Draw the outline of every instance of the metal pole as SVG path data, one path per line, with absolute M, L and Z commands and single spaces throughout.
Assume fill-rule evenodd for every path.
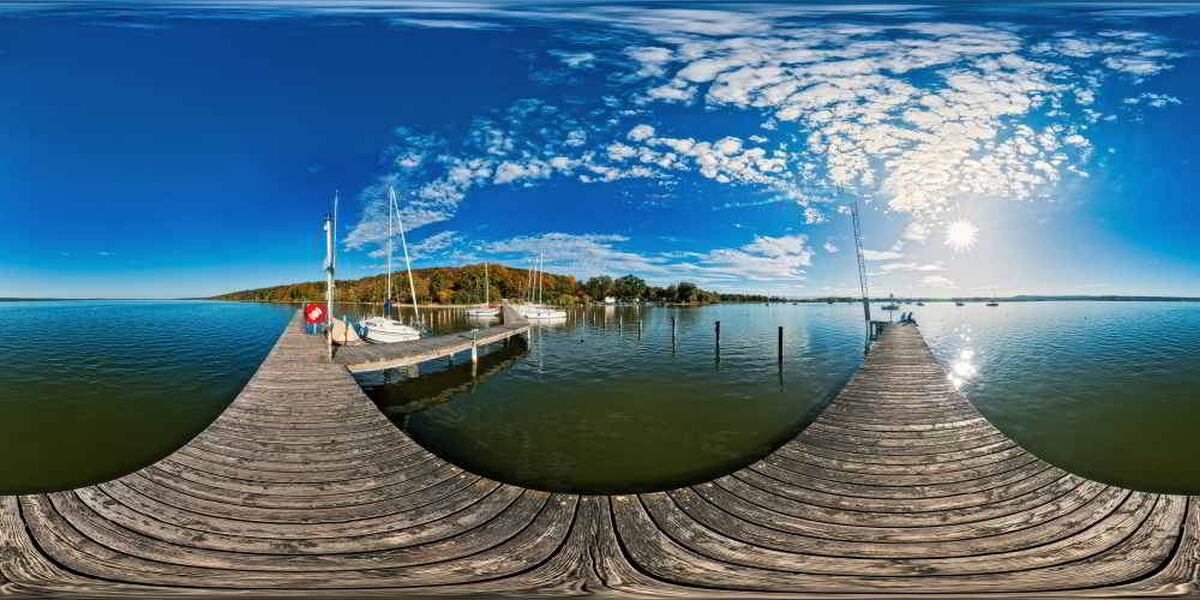
M 782 365 L 784 358 L 784 327 L 779 325 L 778 330 L 778 362 Z
M 327 285 L 326 296 L 326 309 L 325 318 L 326 322 L 327 352 L 328 359 L 332 360 L 333 354 L 332 316 L 334 263 L 333 262 L 333 224 L 332 216 L 327 213 L 324 224 L 324 228 L 326 235 L 326 281 Z

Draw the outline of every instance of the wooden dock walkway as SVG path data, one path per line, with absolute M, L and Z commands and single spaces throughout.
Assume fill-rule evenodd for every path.
M 85 598 L 280 597 L 389 597 L 499 593 L 665 597 L 787 597 L 937 594 L 943 596 L 1176 596 L 1200 594 L 1200 502 L 1195 498 L 1130 491 L 1071 475 L 1030 455 L 987 423 L 953 388 L 914 326 L 889 326 L 852 380 L 813 424 L 764 460 L 713 481 L 666 492 L 613 496 L 580 496 L 531 490 L 484 479 L 448 464 L 421 448 L 379 413 L 342 365 L 327 362 L 321 337 L 304 335 L 298 319 L 290 325 L 243 392 L 208 429 L 163 461 L 114 481 L 65 492 L 0 498 L 0 596 Z
M 368 344 L 338 348 L 334 355 L 334 362 L 344 365 L 351 373 L 363 372 L 405 367 L 436 359 L 451 357 L 460 353 L 469 352 L 486 345 L 505 341 L 515 336 L 527 335 L 529 328 L 528 321 L 509 305 L 505 303 L 502 307 L 503 324 L 478 330 L 426 338 L 410 342 L 383 344 Z

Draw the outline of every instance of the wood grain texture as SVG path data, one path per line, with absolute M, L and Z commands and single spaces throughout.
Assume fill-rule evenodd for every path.
M 0 499 L 0 596 L 94 598 L 471 596 L 482 594 L 659 597 L 857 597 L 934 594 L 942 596 L 1183 596 L 1200 594 L 1200 502 L 1193 498 L 1125 490 L 1071 475 L 1025 452 L 988 423 L 952 386 L 914 326 L 889 326 L 854 377 L 812 425 L 772 454 L 737 472 L 687 488 L 638 495 L 580 496 L 525 489 L 475 476 L 426 452 L 378 412 L 342 364 L 326 362 L 321 337 L 304 335 L 299 318 L 291 323 L 246 388 L 211 426 L 168 458 L 115 481 L 69 491 Z

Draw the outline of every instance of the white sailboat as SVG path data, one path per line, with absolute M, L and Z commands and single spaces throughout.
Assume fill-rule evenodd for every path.
M 490 301 L 490 281 L 488 273 L 488 265 L 485 261 L 484 265 L 485 269 L 485 300 L 484 304 L 467 309 L 467 316 L 476 319 L 487 319 L 499 316 L 500 308 L 491 306 Z
M 543 302 L 543 265 L 544 257 L 540 255 L 534 270 L 535 278 L 531 292 L 531 299 L 533 303 L 522 307 L 521 314 L 527 319 L 534 321 L 545 321 L 562 320 L 566 318 L 566 312 L 561 310 L 546 306 Z
M 371 317 L 360 322 L 364 338 L 373 343 L 387 343 L 408 342 L 420 339 L 421 335 L 419 330 L 385 314 L 381 316 Z M 414 321 L 419 317 L 415 288 L 403 225 L 400 219 L 398 205 L 394 189 L 389 185 L 389 206 L 387 248 L 387 278 L 385 306 L 389 306 L 392 295 L 392 241 L 393 233 L 392 222 L 394 217 L 398 222 L 413 303 Z

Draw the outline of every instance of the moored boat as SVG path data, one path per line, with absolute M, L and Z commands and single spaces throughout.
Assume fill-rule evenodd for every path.
M 391 260 L 392 256 L 393 217 L 398 221 L 413 304 L 414 323 L 419 319 L 419 311 L 416 298 L 415 286 L 402 222 L 400 217 L 394 188 L 389 186 L 389 203 L 387 253 L 387 280 L 383 315 L 370 317 L 359 322 L 362 333 L 362 337 L 371 343 L 387 343 L 410 342 L 420 339 L 422 333 L 418 329 L 401 321 L 391 318 L 392 274 Z
M 484 265 L 485 277 L 484 286 L 485 296 L 483 304 L 467 309 L 467 316 L 474 319 L 486 319 L 498 317 L 500 313 L 500 308 L 490 304 L 490 279 L 489 274 L 488 265 L 485 261 Z
M 386 343 L 409 342 L 420 339 L 421 335 L 420 331 L 413 327 L 391 318 L 381 316 L 377 316 L 362 320 L 359 325 L 363 330 L 363 337 L 373 343 Z

